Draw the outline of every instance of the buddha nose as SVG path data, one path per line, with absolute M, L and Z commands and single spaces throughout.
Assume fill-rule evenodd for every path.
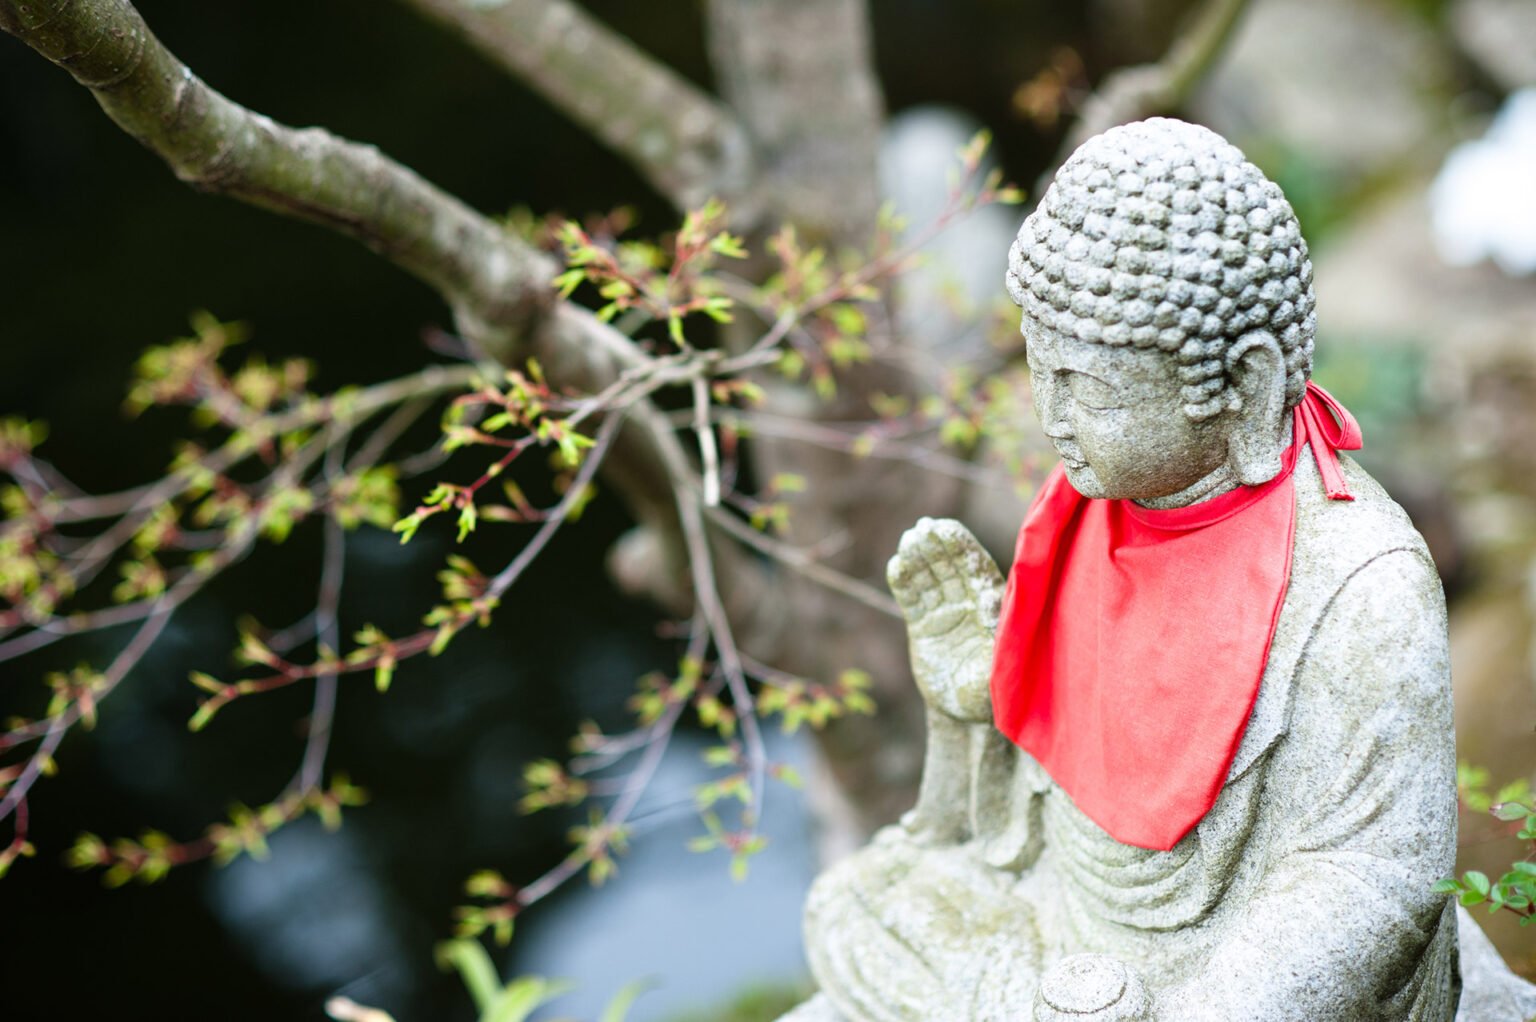
M 1032 381 L 1033 393 L 1037 415 L 1043 431 L 1050 440 L 1070 440 L 1074 434 L 1069 420 L 1065 414 L 1065 401 L 1062 393 L 1063 389 L 1046 375 L 1042 374 Z

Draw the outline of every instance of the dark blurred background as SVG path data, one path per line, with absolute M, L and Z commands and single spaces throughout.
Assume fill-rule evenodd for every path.
M 560 752 L 581 719 L 617 725 L 636 677 L 676 658 L 652 609 L 620 598 L 605 582 L 602 557 L 628 524 L 614 502 L 600 498 L 519 584 L 489 630 L 465 635 L 440 659 L 408 664 L 384 698 L 364 683 L 343 684 L 331 763 L 373 794 L 334 837 L 303 824 L 278 836 L 271 862 L 177 870 L 161 885 L 104 892 L 96 876 L 67 872 L 59 857 L 79 830 L 128 835 L 148 825 L 191 837 L 237 800 L 256 805 L 277 793 L 297 766 L 309 692 L 294 690 L 237 703 L 199 737 L 183 727 L 193 705 L 188 670 L 226 671 L 238 615 L 278 628 L 312 609 L 320 539 L 314 526 L 230 573 L 178 615 L 172 630 L 109 703 L 94 734 L 72 736 L 32 803 L 38 855 L 0 884 L 0 1015 L 7 1019 L 320 1018 L 324 997 L 339 990 L 409 1020 L 472 1018 L 461 983 L 431 965 L 466 874 L 486 866 L 528 880 L 564 855 L 569 817 L 515 812 L 522 763 Z M 1485 740 L 1477 755 L 1506 779 L 1531 769 L 1530 565 L 1535 562 L 1528 435 L 1507 432 L 1531 407 L 1531 277 L 1485 264 L 1453 272 L 1436 261 L 1425 196 L 1447 150 L 1472 136 L 1522 81 L 1476 43 L 1463 3 L 1259 0 L 1230 64 L 1199 97 L 1193 111 L 1243 145 L 1289 191 L 1317 255 L 1324 358 L 1318 375 L 1363 414 L 1372 466 L 1414 511 L 1471 617 L 1459 646 L 1483 716 L 1460 725 Z M 47 456 L 93 490 L 132 486 L 162 473 L 186 418 L 160 409 L 129 423 L 119 408 L 136 354 L 183 332 L 193 309 L 253 325 L 252 351 L 315 359 L 321 388 L 385 379 L 423 364 L 423 331 L 450 325 L 435 295 L 348 240 L 188 189 L 102 115 L 88 93 L 12 39 L 0 37 L 0 411 L 50 422 Z M 276 119 L 368 141 L 483 211 L 581 214 L 632 205 L 642 234 L 667 230 L 673 216 L 629 168 L 525 89 L 401 5 L 361 0 L 189 3 L 143 0 L 139 9 L 166 44 L 216 89 Z M 890 111 L 943 103 L 995 128 L 997 157 L 1011 179 L 1030 184 L 1050 163 L 1066 124 L 1049 115 L 1116 64 L 1156 56 L 1187 3 L 885 0 L 873 4 L 876 51 Z M 573 976 L 600 996 L 649 967 L 621 950 L 670 940 L 668 902 L 636 893 L 647 872 L 622 865 L 615 891 L 560 894 L 520 919 L 507 970 L 581 967 L 574 943 L 602 940 L 601 972 Z M 349 539 L 343 630 L 374 621 L 391 634 L 412 627 L 430 601 L 447 537 L 430 529 L 404 550 L 389 535 L 364 530 Z M 720 904 L 712 924 L 751 951 L 739 961 L 703 945 L 694 969 L 725 971 L 729 985 L 796 981 L 793 919 L 810 866 L 801 807 L 783 807 L 784 866 L 754 875 L 758 904 L 788 904 L 754 975 L 748 909 Z M 710 81 L 696 4 L 587 3 L 611 25 L 698 82 Z M 105 646 L 82 643 L 6 666 L 6 711 L 36 713 L 46 700 L 41 674 L 98 656 Z M 688 816 L 685 775 L 645 815 L 659 832 Z M 516 539 L 487 530 L 470 552 L 484 566 L 503 562 Z M 1478 333 L 1451 346 L 1446 334 L 1466 330 L 1468 294 L 1482 295 Z M 1449 407 L 1495 409 L 1490 433 Z M 678 887 L 665 897 L 698 902 L 710 896 Z M 1433 306 L 1409 315 L 1404 294 Z M 718 987 L 700 980 L 693 1004 Z

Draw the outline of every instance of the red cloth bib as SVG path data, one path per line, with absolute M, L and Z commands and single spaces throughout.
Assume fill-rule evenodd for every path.
M 1295 440 L 1283 457 L 1281 474 L 1262 486 L 1243 487 L 1185 508 L 1155 511 L 1125 500 L 1093 500 L 1076 493 L 1059 465 L 1038 492 L 1020 532 L 1000 617 L 991 683 L 995 722 L 1002 732 L 1034 757 L 1082 811 L 1120 843 L 1168 851 L 1211 809 L 1226 779 L 1254 704 L 1289 579 L 1295 511 L 1293 473 L 1302 444 L 1310 444 L 1329 499 L 1350 499 L 1335 451 L 1359 449 L 1362 437 L 1354 417 L 1322 389 L 1311 383 L 1295 414 Z

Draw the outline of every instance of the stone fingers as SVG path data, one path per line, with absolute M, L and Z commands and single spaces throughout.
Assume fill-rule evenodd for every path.
M 986 589 L 997 584 L 998 570 L 972 535 L 958 521 L 923 518 L 904 534 L 897 553 L 888 566 L 888 582 L 910 625 L 914 625 L 943 608 L 971 609 Z
M 966 578 L 971 594 L 971 599 L 979 615 L 989 628 L 994 626 L 999 614 L 1006 583 L 1003 574 L 991 556 L 974 538 L 970 536 L 972 547 L 967 553 L 967 569 Z
M 942 583 L 935 571 L 928 549 L 934 542 L 934 519 L 923 518 L 903 535 L 896 554 L 889 563 L 887 575 L 891 590 L 909 623 L 914 623 L 926 616 L 943 604 Z

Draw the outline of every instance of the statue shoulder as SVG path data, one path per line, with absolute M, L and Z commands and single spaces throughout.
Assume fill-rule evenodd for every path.
M 1400 551 L 1414 555 L 1425 571 L 1434 574 L 1434 565 L 1422 536 L 1404 511 L 1363 467 L 1347 456 L 1339 456 L 1352 501 L 1328 500 L 1314 461 L 1305 455 L 1296 468 L 1296 530 L 1293 546 L 1292 585 L 1307 586 L 1312 578 L 1325 600 L 1337 594 L 1354 574 L 1379 557 Z
M 1348 644 L 1365 660 L 1372 659 L 1366 648 L 1387 634 L 1427 646 L 1428 660 L 1438 662 L 1445 643 L 1445 611 L 1440 582 L 1426 545 L 1403 509 L 1352 459 L 1340 457 L 1352 501 L 1328 500 L 1311 454 L 1304 453 L 1295 470 L 1296 517 L 1291 569 L 1285 601 L 1273 638 L 1263 682 L 1230 775 L 1235 780 L 1248 770 L 1288 730 L 1298 690 L 1332 686 L 1319 649 L 1320 642 L 1332 648 L 1340 643 L 1339 634 L 1355 636 Z M 1393 680 L 1377 670 L 1352 671 L 1350 683 L 1372 689 L 1393 686 Z

